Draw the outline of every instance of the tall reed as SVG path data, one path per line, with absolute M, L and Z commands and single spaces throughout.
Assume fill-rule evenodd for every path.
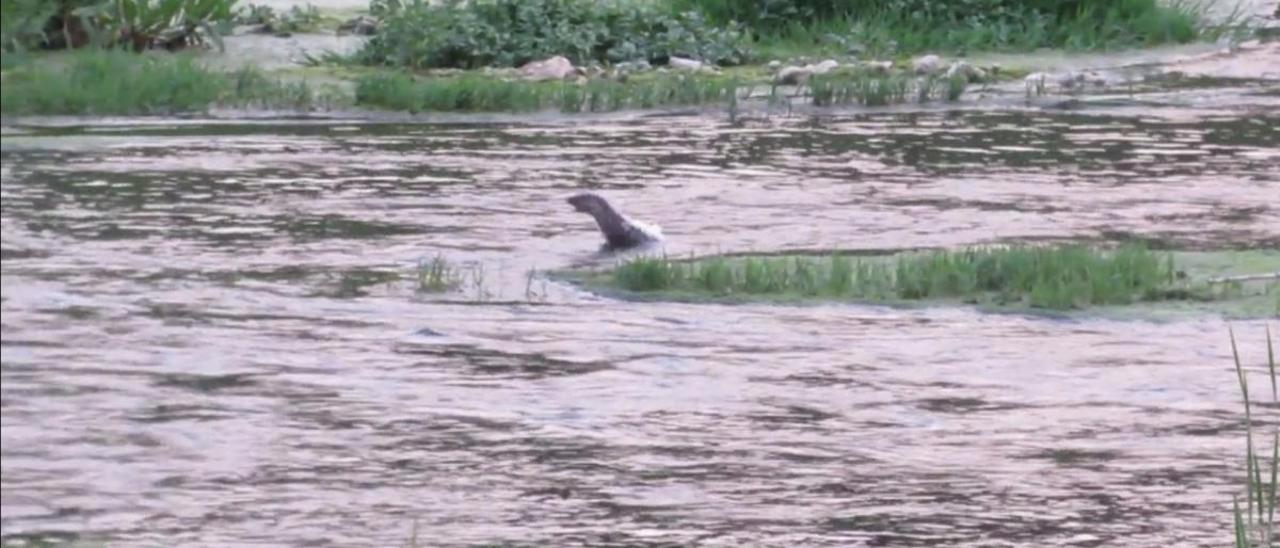
M 1246 435 L 1245 468 L 1245 506 L 1241 508 L 1239 496 L 1233 496 L 1234 538 L 1236 548 L 1271 548 L 1277 545 L 1275 514 L 1277 498 L 1278 472 L 1280 472 L 1280 427 L 1273 416 L 1269 426 L 1271 430 L 1271 442 L 1270 459 L 1265 458 L 1265 453 L 1260 453 L 1254 442 L 1256 423 L 1251 409 L 1265 405 L 1254 401 L 1251 397 L 1247 374 L 1240 357 L 1233 330 L 1229 330 L 1235 366 L 1244 404 Z M 1267 372 L 1270 381 L 1272 400 L 1270 407 L 1280 410 L 1280 394 L 1277 390 L 1277 369 L 1272 335 L 1268 325 L 1267 331 Z

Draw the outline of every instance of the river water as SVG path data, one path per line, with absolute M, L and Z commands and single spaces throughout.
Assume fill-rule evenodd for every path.
M 1230 101 L 1193 86 L 1081 110 L 1072 105 L 779 115 L 730 122 L 721 111 L 453 121 L 134 119 L 9 124 L 3 141 L 2 429 L 4 546 L 34 541 L 103 541 L 113 546 L 404 546 L 415 536 L 419 546 L 1220 546 L 1230 542 L 1231 502 L 1243 474 L 1242 410 L 1224 320 L 1212 317 L 1169 321 L 1067 320 L 950 308 L 902 309 L 853 305 L 710 305 L 619 302 L 545 278 L 542 271 L 605 264 L 593 224 L 563 201 L 576 190 L 601 191 L 628 215 L 663 225 L 669 254 L 827 249 L 886 249 L 1016 240 L 1148 238 L 1187 248 L 1280 248 L 1280 136 L 1275 87 L 1239 80 Z M 411 278 L 418 260 L 440 255 L 467 270 L 465 287 L 445 295 L 419 295 Z M 1246 363 L 1257 371 L 1265 357 L 1265 320 L 1233 322 Z M 1275 408 L 1260 407 L 1255 416 L 1274 429 Z

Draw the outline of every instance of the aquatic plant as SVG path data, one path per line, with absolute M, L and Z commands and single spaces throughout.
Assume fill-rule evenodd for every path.
M 1245 504 L 1242 509 L 1239 496 L 1233 497 L 1234 539 L 1236 548 L 1270 548 L 1276 545 L 1275 515 L 1277 499 L 1277 487 L 1280 483 L 1280 426 L 1272 425 L 1271 447 L 1269 463 L 1254 444 L 1255 425 L 1251 409 L 1257 404 L 1251 398 L 1247 376 L 1241 361 L 1233 329 L 1230 333 L 1231 346 L 1238 380 L 1243 398 L 1245 413 L 1246 447 L 1245 456 Z M 1272 397 L 1272 406 L 1280 409 L 1280 394 L 1277 390 L 1277 379 L 1276 360 L 1271 331 L 1268 326 L 1266 333 L 1267 337 L 1267 361 Z
M 420 260 L 417 269 L 417 291 L 427 293 L 442 293 L 454 290 L 461 286 L 463 279 L 463 273 L 444 257 L 436 254 L 431 260 Z
M 368 295 L 368 288 L 379 285 L 385 285 L 390 284 L 400 279 L 399 273 L 363 268 L 352 268 L 338 272 L 336 283 L 315 294 L 319 295 L 338 298 L 354 298 Z
M 228 73 L 207 68 L 189 54 L 141 55 L 117 50 L 81 50 L 69 55 L 64 64 L 27 62 L 6 72 L 4 84 L 0 89 L 0 110 L 6 114 L 85 114 L 108 115 L 172 113 L 200 111 L 216 106 L 283 108 L 306 110 L 340 100 L 331 92 L 315 89 L 304 82 L 284 82 L 250 66 Z
M 899 72 L 886 74 L 868 70 L 856 70 L 850 72 L 840 71 L 814 76 L 806 83 L 815 106 L 858 104 L 866 106 L 881 106 L 903 103 L 913 99 L 920 104 L 936 100 L 957 101 L 967 87 L 967 78 L 959 75 L 950 77 L 932 76 L 918 77 Z
M 1172 256 L 1133 245 L 1107 250 L 1076 245 L 991 247 L 906 253 L 891 257 L 808 256 L 745 258 L 714 257 L 700 260 L 678 261 L 663 257 L 642 257 L 625 261 L 603 276 L 603 284 L 630 291 L 687 293 L 714 296 L 761 296 L 820 297 L 875 301 L 900 301 L 949 299 L 1005 305 L 1014 304 L 1057 310 L 1182 298 L 1211 298 L 1207 290 L 1191 289 L 1177 279 Z
M 382 23 L 379 33 L 362 47 L 356 57 L 364 64 L 417 68 L 511 66 L 562 54 L 578 65 L 591 61 L 618 62 L 640 59 L 663 63 L 671 56 L 683 56 L 720 64 L 736 64 L 747 60 L 742 34 L 732 25 L 707 23 L 698 12 L 670 13 L 651 2 L 579 0 L 403 0 L 376 4 Z

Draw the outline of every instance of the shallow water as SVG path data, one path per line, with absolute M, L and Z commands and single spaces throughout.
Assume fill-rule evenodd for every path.
M 439 124 L 426 122 L 126 120 L 10 127 L 3 139 L 1 396 L 3 539 L 103 539 L 130 546 L 398 546 L 416 532 L 423 546 L 512 545 L 1117 546 L 1221 546 L 1230 540 L 1230 503 L 1241 475 L 1241 411 L 1224 320 L 1209 318 L 1171 322 L 1072 321 L 951 309 L 903 310 L 864 306 L 705 305 L 615 302 L 546 280 L 537 271 L 604 264 L 594 226 L 562 200 L 583 188 L 603 192 L 627 214 L 663 225 L 670 253 L 951 246 L 1003 240 L 1152 238 L 1181 248 L 1280 247 L 1280 117 L 1241 105 L 1243 96 L 1262 97 L 1251 83 L 1232 101 L 1201 111 L 1179 107 L 1178 92 L 1117 108 L 845 113 L 728 122 L 722 114 L 627 115 Z M 440 254 L 467 267 L 465 288 L 445 296 L 417 295 L 410 279 L 416 261 Z M 1243 357 L 1256 369 L 1264 354 L 1264 321 L 1235 322 Z M 1275 427 L 1274 408 L 1258 408 L 1256 418 Z

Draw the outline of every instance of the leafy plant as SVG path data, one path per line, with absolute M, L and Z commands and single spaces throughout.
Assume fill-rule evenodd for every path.
M 288 10 L 278 13 L 271 6 L 250 4 L 236 16 L 236 23 L 246 25 L 258 25 L 261 32 L 281 34 L 288 34 L 304 32 L 313 32 L 321 26 L 325 18 L 317 7 L 311 4 L 299 5 L 293 5 Z
M 733 25 L 711 25 L 697 11 L 672 14 L 650 3 L 603 0 L 442 0 L 386 0 L 375 6 L 382 19 L 381 31 L 362 48 L 357 57 L 366 64 L 401 66 L 416 68 L 450 67 L 515 66 L 555 55 L 564 55 L 577 64 L 589 62 L 617 62 L 641 59 L 662 63 L 672 56 L 688 57 L 725 65 L 741 63 L 747 59 L 742 33 Z
M 177 49 L 207 42 L 220 43 L 220 26 L 231 22 L 236 0 L 4 0 L 0 5 L 0 32 L 4 50 L 9 52 L 37 48 L 75 48 L 91 44 L 106 46 L 124 45 L 136 50 L 158 47 Z
M 216 22 L 231 21 L 236 0 L 111 0 L 94 5 L 79 8 L 72 13 L 86 21 L 99 42 L 108 45 L 123 44 L 137 51 L 157 47 L 163 47 L 171 50 L 212 41 L 221 46 L 220 34 L 213 26 Z
M 46 41 L 45 31 L 51 19 L 58 12 L 59 4 L 45 0 L 2 0 L 0 4 L 0 47 L 7 52 L 24 50 Z

